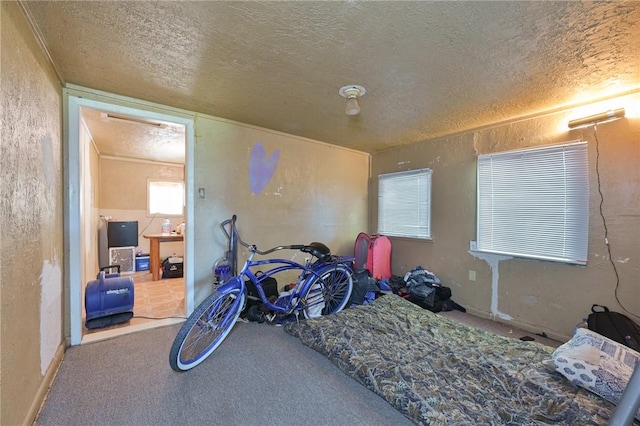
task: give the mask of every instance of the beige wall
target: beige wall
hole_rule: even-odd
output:
[[[617,280],[604,243],[604,226],[599,211],[600,200],[596,170],[597,146],[599,153],[599,173],[604,201],[603,208],[613,260],[620,278],[617,294],[626,309],[640,316],[640,137],[640,120],[637,115],[640,93],[611,100],[610,106],[623,105],[636,116],[600,125],[595,135],[592,127],[569,131],[567,124],[569,119],[587,115],[580,113],[580,109],[563,111],[521,121],[422,142],[372,155],[372,177],[370,229],[375,230],[377,226],[377,174],[425,167],[432,168],[432,241],[420,241],[397,238],[393,240],[393,274],[401,275],[418,265],[434,272],[453,291],[453,299],[474,313],[523,327],[533,332],[544,332],[562,339],[569,338],[575,324],[588,314],[593,303],[608,305],[610,309],[625,313],[615,298]],[[476,215],[476,155],[571,141],[577,139],[587,140],[589,145],[590,190],[589,254],[587,267],[522,259],[497,261],[494,257],[484,260],[469,252],[469,242],[475,239]],[[470,271],[476,272],[476,281],[470,281]]]
[[[238,225],[242,239],[263,249],[278,245],[309,243],[313,241],[322,241],[338,254],[349,254],[353,252],[353,242],[357,233],[366,228],[369,155],[279,133],[210,118],[199,118],[196,124],[196,135],[203,135],[196,142],[195,193],[195,236],[197,301],[203,298],[211,280],[210,266],[226,251],[226,241],[218,225],[233,214],[238,214]],[[267,157],[279,150],[279,162],[271,180],[258,194],[250,190],[249,166],[251,153],[258,141],[264,146]],[[205,188],[205,199],[197,198],[198,188]],[[285,257],[301,256],[300,252],[284,252]],[[288,283],[278,282],[281,286]]]
[[[61,129],[61,88],[52,69],[46,63],[16,3],[2,1],[0,5],[0,85],[2,109],[2,153],[0,157],[1,183],[0,256],[3,260],[0,268],[1,296],[0,312],[1,326],[1,367],[0,425],[30,424],[35,416],[52,376],[62,356],[63,329],[63,203]]]
[[[239,217],[238,223],[243,239],[262,248],[278,245],[307,243],[318,240],[327,244],[335,254],[352,254],[355,235],[367,227],[369,154],[336,147],[323,143],[218,118],[104,93],[85,88],[72,86],[65,91],[70,96],[78,96],[95,101],[193,119],[196,134],[194,160],[194,207],[194,282],[196,304],[205,298],[211,289],[213,263],[225,253],[227,243],[219,227],[219,223],[236,213]],[[264,189],[255,194],[251,191],[249,174],[251,153],[257,143],[263,144],[268,158],[275,150],[279,151],[279,161],[272,177]],[[122,204],[101,186],[100,195],[100,211],[105,212],[115,205],[122,210],[142,209],[146,195],[136,189],[131,193],[138,194]],[[120,171],[111,174],[106,170],[106,162],[101,161],[101,182],[112,179],[115,186],[128,185],[127,175]],[[205,189],[205,199],[198,198],[199,188]],[[123,217],[116,211],[115,217]],[[300,255],[292,252],[289,256]]]
[[[31,423],[45,395],[53,373],[61,360],[65,336],[69,335],[68,283],[63,284],[63,212],[61,87],[42,55],[16,3],[2,1],[2,151],[2,257],[2,305],[1,425]],[[195,119],[197,136],[194,163],[195,187],[189,190],[205,189],[205,198],[196,198],[194,212],[194,259],[196,302],[202,300],[210,290],[212,264],[227,248],[217,225],[232,214],[237,213],[243,238],[264,248],[274,245],[324,241],[338,254],[352,253],[354,236],[366,227],[369,155],[279,133],[166,107],[76,88],[66,91],[92,99]],[[98,212],[119,212],[113,216],[124,217],[123,212],[145,210],[146,193],[136,189],[133,197],[117,197],[102,183],[109,180],[115,186],[131,188],[124,165],[110,167],[90,149],[84,157],[83,172],[92,177],[89,186],[81,189],[83,214],[86,226],[93,227],[91,218]],[[259,142],[269,155],[278,149],[280,157],[274,174],[263,189],[254,194],[250,189],[249,167],[251,152]],[[83,242],[85,250],[95,251],[92,237]],[[92,269],[90,262],[82,267]]]
[[[80,131],[80,151],[81,165],[80,169],[82,186],[80,190],[81,198],[81,215],[80,213],[83,235],[81,252],[85,254],[82,264],[83,271],[82,276],[84,277],[83,282],[87,283],[95,278],[100,266],[98,260],[98,251],[97,230],[100,224],[99,220],[98,203],[100,167],[99,166],[99,158],[90,133],[87,127],[82,123]]]
[[[126,221],[138,221],[139,244],[138,249],[144,253],[149,253],[149,240],[144,238],[142,234],[156,234],[161,233],[161,228],[164,217],[147,217],[147,183],[148,179],[184,180],[184,166],[113,158],[101,158],[99,186],[100,190],[99,215],[111,217],[115,220]],[[160,255],[166,257],[173,254],[184,255],[183,243],[162,243]],[[172,230],[185,219],[182,217],[171,217]]]

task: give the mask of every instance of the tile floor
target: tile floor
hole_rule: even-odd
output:
[[[133,278],[134,286],[134,317],[128,322],[98,329],[90,330],[83,327],[83,335],[87,335],[122,328],[142,325],[163,319],[170,318],[185,318],[184,282],[184,278],[161,279],[157,281],[152,281],[152,275],[147,271],[142,271],[129,275]]]

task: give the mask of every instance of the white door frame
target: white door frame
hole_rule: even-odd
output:
[[[181,124],[186,127],[185,178],[186,206],[185,259],[184,271],[185,277],[185,308],[188,315],[194,308],[194,244],[193,220],[194,216],[194,119],[137,109],[88,99],[68,94],[65,140],[67,150],[64,159],[66,191],[65,195],[66,213],[65,218],[67,255],[64,260],[69,284],[70,345],[78,345],[82,343],[82,288],[84,277],[82,277],[82,261],[85,254],[81,252],[80,193],[82,186],[81,177],[80,138],[79,132],[81,115],[79,110],[84,106],[104,111]]]

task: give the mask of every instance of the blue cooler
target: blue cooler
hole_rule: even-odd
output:
[[[112,266],[101,268],[96,280],[88,282],[85,293],[85,306],[86,316],[85,327],[88,329],[93,329],[106,327],[128,321],[133,317],[134,295],[133,279],[130,277],[121,277],[119,271],[119,265],[112,265]],[[118,273],[112,273],[108,274],[104,271],[113,267],[118,267]]]
[[[135,263],[136,263],[135,267],[136,271],[148,271],[150,268],[150,258],[148,254],[144,254],[146,255],[137,255],[135,259]]]

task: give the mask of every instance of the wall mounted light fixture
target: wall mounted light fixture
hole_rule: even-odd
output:
[[[339,95],[347,99],[347,103],[345,111],[346,115],[356,115],[362,111],[358,102],[358,98],[364,95],[366,91],[364,87],[357,85],[348,85],[340,88]]]
[[[572,129],[574,128],[605,122],[612,121],[621,118],[625,116],[625,108],[619,108],[617,109],[611,110],[597,114],[592,115],[582,118],[575,119],[568,122],[568,127]]]
[[[103,112],[100,114],[101,118],[113,121],[117,121],[132,124],[136,124],[143,125],[160,128],[165,128],[167,124],[153,120],[148,119],[129,116]]]

